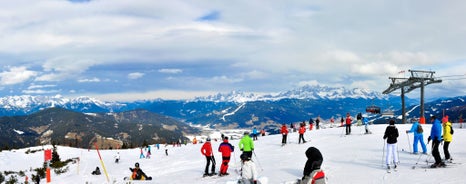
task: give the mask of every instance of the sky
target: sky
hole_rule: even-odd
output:
[[[174,0],[170,1],[148,0],[129,1],[121,0],[18,0],[4,2],[0,8],[0,64],[0,96],[25,95],[36,95],[89,96],[104,100],[125,101],[152,99],[185,99],[235,91],[259,93],[275,93],[290,90],[307,84],[369,89],[381,92],[388,88],[391,82],[388,77],[409,77],[409,70],[435,71],[435,76],[444,81],[439,84],[433,84],[426,87],[426,98],[461,96],[466,94],[466,26],[465,1],[440,1],[364,0],[334,1],[323,0],[301,1],[224,1]],[[410,93],[411,97],[418,97],[418,90]]]
[[[329,183],[362,184],[377,184],[384,183],[388,184],[403,183],[429,184],[436,183],[461,184],[466,182],[464,175],[466,156],[466,145],[464,141],[459,141],[466,139],[466,131],[455,124],[455,132],[449,150],[455,164],[447,164],[447,168],[426,169],[428,159],[431,165],[434,160],[431,156],[410,154],[410,144],[413,140],[413,134],[404,134],[405,130],[410,129],[411,124],[402,124],[396,125],[400,134],[397,144],[400,162],[396,172],[387,173],[384,161],[385,152],[383,134],[387,125],[369,125],[369,129],[374,133],[366,135],[360,134],[365,131],[360,127],[353,126],[351,135],[341,136],[345,128],[331,128],[307,131],[304,136],[308,142],[304,144],[298,144],[298,133],[289,133],[287,145],[281,147],[281,134],[260,137],[254,142],[255,150],[252,159],[259,174],[259,180],[264,184],[292,184],[291,181],[301,178],[306,161],[305,151],[312,146],[320,150],[323,157],[323,162],[321,167],[325,173]],[[235,148],[229,163],[228,176],[202,178],[206,161],[200,151],[202,144],[189,144],[178,147],[161,145],[159,150],[152,146],[150,159],[139,159],[140,150],[138,148],[122,150],[100,150],[101,162],[98,153],[93,149],[89,150],[58,146],[57,151],[62,161],[68,159],[80,157],[78,163],[68,165],[68,172],[58,175],[52,170],[51,183],[113,183],[121,184],[125,183],[122,179],[130,175],[129,167],[133,167],[136,162],[140,163],[140,168],[149,176],[154,179],[150,182],[140,182],[163,184],[167,183],[218,184],[237,184],[236,180],[239,176],[235,171],[241,168],[240,157],[241,152],[238,148],[239,139],[229,141]],[[31,175],[36,173],[30,171],[30,168],[34,169],[42,166],[44,154],[40,146],[0,152],[0,171],[24,172],[31,180]],[[219,141],[211,141],[216,164],[215,171],[218,173],[222,156],[218,151]],[[430,125],[423,125],[425,142],[430,131]],[[96,167],[100,168],[102,175],[96,176],[90,174]],[[114,157],[118,151],[121,157],[119,164],[114,163]],[[25,181],[25,176],[19,176],[18,181]],[[45,145],[44,149],[49,149],[52,145]],[[444,158],[442,147],[439,154]],[[37,152],[25,154],[27,150]],[[12,175],[7,175],[6,180],[7,182]],[[103,168],[108,174],[108,182]],[[165,155],[165,149],[168,149],[168,156]],[[430,143],[427,152],[431,152]],[[41,183],[45,183],[45,179],[41,179]]]

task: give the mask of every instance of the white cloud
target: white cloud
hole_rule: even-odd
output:
[[[31,85],[27,88],[31,90],[34,89],[49,88],[55,87],[58,86],[53,84],[43,85],[37,85],[33,84]]]
[[[22,83],[34,77],[38,74],[37,72],[29,70],[25,67],[21,67],[23,66],[19,67],[10,67],[9,66],[8,71],[4,71],[1,73],[0,74],[0,84],[3,85],[10,85]]]
[[[83,83],[96,82],[100,82],[101,80],[99,78],[95,77],[94,78],[86,79],[79,79],[78,82]]]
[[[174,74],[178,74],[183,72],[183,70],[181,69],[171,69],[165,68],[167,69],[160,69],[157,71],[161,73]]]
[[[139,72],[136,72],[128,74],[128,78],[131,79],[137,79],[142,77],[146,74]]]

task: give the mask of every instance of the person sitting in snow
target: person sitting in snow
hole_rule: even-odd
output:
[[[97,168],[90,174],[95,175],[100,175],[101,173],[99,167],[95,167]]]
[[[258,173],[255,165],[254,162],[251,161],[251,157],[244,153],[240,155],[240,157],[242,162],[241,171],[241,178],[238,182],[238,184],[259,184],[260,182],[259,183],[257,179],[258,177]]]
[[[152,177],[148,176],[140,169],[139,164],[140,163],[135,163],[135,168],[129,168],[129,169],[132,173],[131,178],[129,179],[134,180],[152,180]]]
[[[303,176],[300,184],[310,184],[325,183],[325,176],[324,172],[320,169],[323,161],[323,158],[321,153],[317,148],[313,147],[309,147],[306,151],[305,154],[308,160],[306,162],[303,172]]]

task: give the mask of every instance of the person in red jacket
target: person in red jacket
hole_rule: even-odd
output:
[[[230,161],[231,152],[235,151],[234,150],[234,146],[233,146],[228,142],[228,138],[227,136],[223,138],[223,143],[221,143],[218,149],[218,151],[222,153],[222,164],[220,167],[220,171],[219,176],[229,175],[229,173],[227,173],[229,161]]]
[[[300,127],[299,132],[299,139],[298,144],[302,142],[301,141],[302,139],[303,143],[307,143],[306,142],[304,139],[304,134],[306,130],[305,125],[305,123],[303,122]]]
[[[282,135],[282,146],[283,146],[287,143],[287,139],[288,129],[286,125],[284,123],[281,128],[280,132]]]
[[[351,128],[352,118],[349,113],[347,113],[346,118],[346,135],[352,134],[351,133]]]
[[[215,166],[216,164],[212,149],[211,141],[212,140],[208,137],[203,145],[201,149],[201,153],[206,157],[206,163],[205,172],[203,176],[210,176],[215,175]],[[212,162],[211,173],[208,172],[208,167],[209,169],[210,162]]]

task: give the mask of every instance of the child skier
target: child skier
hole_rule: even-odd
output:
[[[321,153],[317,148],[313,147],[309,147],[306,151],[305,153],[308,160],[306,162],[303,172],[303,176],[301,182],[301,184],[310,184],[325,183],[325,176],[324,172],[320,169],[323,161],[323,158]]]
[[[387,127],[384,134],[383,139],[387,139],[387,146],[386,159],[386,163],[388,171],[390,170],[390,163],[392,162],[391,157],[393,157],[394,170],[395,168],[396,170],[398,162],[397,149],[397,139],[399,135],[398,129],[397,129],[395,125],[395,121],[393,119],[389,121],[389,126],[387,126]]]
[[[241,172],[241,178],[238,182],[238,184],[257,184],[259,183],[257,179],[258,177],[258,173],[255,166],[254,162],[251,161],[251,157],[250,157],[246,154],[242,153],[240,157],[242,161]]]
[[[215,159],[213,155],[212,147],[211,143],[211,139],[208,137],[202,147],[201,150],[202,156],[203,154],[206,158],[206,163],[205,172],[203,176],[211,176],[216,174],[215,171],[215,166],[216,164]],[[209,171],[209,166],[212,161],[211,173],[209,175],[208,169]]]
[[[219,176],[229,175],[229,173],[227,173],[229,161],[230,161],[231,152],[235,151],[234,150],[234,148],[228,141],[228,137],[224,137],[223,142],[224,143],[221,143],[218,149],[218,151],[222,153],[222,164],[220,168],[220,171]]]

